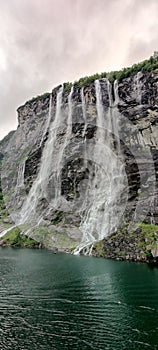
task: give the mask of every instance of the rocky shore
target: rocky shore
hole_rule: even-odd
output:
[[[138,224],[133,233],[129,233],[126,227],[113,235],[105,239],[94,244],[91,255],[95,257],[99,257],[124,261],[143,262],[151,264],[158,266],[158,225],[143,224]],[[27,236],[21,234],[21,231],[19,227],[15,227],[4,236],[0,238],[0,247],[9,247],[38,248],[51,249],[55,253],[61,252],[73,254],[73,249],[60,248],[39,242]],[[83,256],[85,253],[84,248],[81,252]]]
[[[144,262],[158,264],[158,225],[153,225],[142,223],[137,225],[137,228],[131,233],[125,228],[110,237],[107,238],[102,241],[95,243],[92,253],[93,256],[108,258],[119,260],[139,262]]]

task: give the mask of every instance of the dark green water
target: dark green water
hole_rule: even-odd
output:
[[[39,250],[0,248],[0,350],[4,350],[65,349],[86,349],[135,350],[158,349],[158,269],[141,264],[119,262],[101,259],[74,256],[61,254],[55,256],[51,251]]]

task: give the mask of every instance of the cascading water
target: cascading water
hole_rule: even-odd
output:
[[[134,88],[136,100],[139,104],[141,104],[142,94],[142,86],[141,82],[142,72],[139,72],[135,75],[134,80]]]
[[[41,147],[45,136],[49,128],[51,120],[52,114],[52,94],[50,94],[49,107],[48,117],[46,123],[43,134],[41,139],[40,146]]]
[[[86,112],[86,106],[84,94],[84,90],[82,86],[81,93],[81,99],[82,107],[82,111],[84,122],[83,137],[85,136],[85,133],[87,125]]]
[[[64,152],[70,140],[70,138],[72,131],[72,110],[73,106],[72,101],[73,90],[73,86],[72,85],[71,90],[68,99],[68,116],[67,120],[66,131],[63,137],[63,141],[60,148],[58,155],[58,158],[56,168],[56,172],[55,191],[55,204],[56,208],[60,203],[61,195],[61,172],[63,164]]]
[[[138,107],[141,108],[142,102],[142,84],[141,80],[142,76],[142,72],[138,72],[134,77],[134,96],[136,100],[137,104],[138,102]],[[137,139],[138,143],[142,146],[140,147],[145,147],[145,145],[143,137],[141,132],[140,130],[138,134],[137,132]]]
[[[15,227],[17,226],[15,225],[14,225],[10,227],[9,228],[4,230],[5,231],[0,232],[0,237],[3,237],[4,236]]]
[[[35,181],[23,206],[20,213],[20,217],[18,221],[19,224],[23,224],[29,220],[34,220],[37,216],[36,209],[40,199],[47,197],[47,187],[49,182],[49,178],[51,173],[52,162],[53,152],[57,136],[57,128],[59,127],[61,119],[61,109],[62,101],[63,85],[57,93],[56,111],[54,120],[49,128],[49,136],[44,149],[41,161],[40,169],[36,180]],[[50,96],[50,104],[49,111],[51,111],[51,103],[52,101]],[[48,118],[51,118],[50,114]]]
[[[109,102],[109,107],[105,112],[102,101],[102,90],[99,80],[95,81],[96,103],[97,115],[96,126],[97,124],[96,141],[93,151],[94,157],[94,174],[89,181],[89,185],[86,193],[82,208],[82,218],[80,228],[83,234],[81,245],[75,249],[74,253],[77,254],[86,247],[89,247],[96,241],[101,240],[112,233],[116,231],[121,216],[124,211],[124,205],[121,204],[121,194],[126,189],[127,179],[123,163],[123,159],[121,151],[119,135],[119,113],[117,108],[118,100],[118,86],[116,81],[114,85],[114,92],[115,98],[113,102],[112,87],[107,78],[104,82],[104,88],[106,88],[108,92]],[[90,252],[89,248],[87,250],[89,254]]]
[[[81,91],[81,95],[82,111],[84,123],[84,127],[83,130],[82,135],[84,139],[84,155],[83,153],[84,161],[84,165],[86,169],[87,165],[87,156],[86,141],[86,135],[87,123],[86,110],[86,106],[84,94],[84,88],[82,87]]]
[[[80,210],[81,220],[80,229],[83,235],[81,245],[73,252],[76,254],[86,247],[89,254],[91,253],[93,243],[102,239],[116,230],[123,210],[121,203],[121,194],[124,190],[126,185],[126,179],[121,150],[119,136],[119,113],[117,107],[119,100],[117,81],[114,85],[114,97],[113,99],[112,87],[108,80],[104,79],[101,86],[99,79],[95,81],[96,106],[97,115],[96,120],[97,131],[91,152],[93,155],[93,164],[89,176],[87,188],[84,194],[84,199]],[[72,120],[73,104],[72,100],[73,90],[72,86],[68,99],[68,109],[66,123],[63,120],[62,101],[63,91],[63,85],[57,93],[56,104],[56,110],[53,122],[51,124],[52,110],[52,98],[50,97],[49,113],[47,124],[47,131],[49,127],[48,139],[45,144],[41,160],[40,168],[37,177],[21,210],[20,215],[19,224],[31,222],[36,225],[40,224],[42,218],[45,213],[45,208],[41,215],[38,209],[42,200],[46,200],[48,204],[46,208],[47,212],[52,208],[55,210],[59,208],[62,201],[61,188],[61,173],[72,133]],[[86,137],[87,120],[86,115],[86,106],[84,94],[84,90],[82,88],[81,93],[82,110],[84,122],[83,136],[84,138],[84,165],[86,169],[88,165],[89,153]],[[108,90],[109,107],[104,107],[102,100],[102,89]],[[53,189],[52,193],[49,188]]]
[[[18,170],[17,183],[17,187],[21,187],[24,186],[24,179],[25,165],[25,161],[23,161],[19,166]]]
[[[68,99],[68,106],[67,121],[65,131],[62,137],[62,142],[58,143],[58,133],[62,130],[63,125],[62,110],[62,105],[63,85],[57,93],[56,111],[54,121],[50,125],[52,106],[52,100],[50,96],[49,118],[48,116],[50,126],[49,127],[49,136],[43,151],[40,168],[37,178],[34,183],[20,213],[20,217],[19,224],[21,224],[29,221],[33,222],[34,221],[40,223],[42,218],[38,213],[37,207],[41,200],[46,199],[48,203],[48,211],[52,208],[57,209],[60,204],[61,196],[61,172],[63,164],[64,158],[64,152],[66,148],[69,143],[72,130],[72,110],[73,106],[72,102],[73,86],[72,87]],[[52,193],[49,187],[50,183],[54,190],[53,189]]]

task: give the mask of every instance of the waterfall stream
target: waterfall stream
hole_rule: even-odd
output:
[[[49,128],[51,120],[52,114],[52,94],[50,94],[49,107],[48,116],[44,130],[43,134],[41,139],[40,146],[41,147],[45,136]]]
[[[90,253],[92,244],[96,241],[102,240],[104,238],[117,230],[120,218],[124,211],[124,206],[121,202],[121,195],[126,187],[127,181],[120,144],[119,133],[119,113],[117,107],[119,99],[117,81],[114,85],[114,101],[112,94],[112,87],[107,78],[104,83],[104,88],[107,88],[109,101],[109,107],[105,112],[102,100],[102,88],[99,80],[95,80],[96,105],[97,113],[96,126],[97,124],[96,141],[93,151],[94,155],[94,175],[89,181],[82,209],[82,218],[80,228],[83,234],[81,245],[75,249],[74,254],[78,254],[81,250],[86,249],[88,253]]]
[[[141,82],[142,72],[139,72],[135,75],[134,80],[134,90],[136,101],[137,101],[139,105],[141,105],[142,95],[142,84]]]
[[[53,152],[55,145],[57,134],[57,129],[60,124],[61,116],[62,116],[61,109],[62,101],[63,85],[59,90],[57,94],[56,111],[54,121],[50,124],[49,131],[49,136],[43,151],[39,172],[37,178],[34,182],[32,186],[28,196],[22,208],[20,213],[19,224],[23,224],[29,220],[35,220],[37,216],[36,209],[40,199],[47,198],[47,189],[51,172]],[[49,119],[51,118],[50,114],[52,100],[50,96]]]
[[[58,90],[57,96],[56,109],[54,121],[50,125],[51,116],[52,112],[52,99],[50,96],[49,117],[48,115],[49,127],[49,135],[44,148],[41,161],[39,172],[37,178],[34,183],[24,204],[20,213],[20,217],[19,224],[22,224],[26,222],[31,221],[40,223],[42,218],[43,217],[38,216],[37,207],[41,200],[46,200],[48,204],[47,211],[53,207],[53,208],[57,209],[60,204],[61,194],[61,172],[63,164],[64,156],[64,152],[69,142],[72,130],[72,102],[73,86],[71,89],[68,99],[68,106],[67,121],[66,125],[65,132],[62,137],[62,142],[58,143],[58,134],[62,130],[63,122],[62,106],[63,86]],[[47,123],[47,129],[48,127],[48,121]]]
[[[25,165],[25,159],[19,166],[18,170],[17,183],[17,187],[21,187],[24,186],[24,179]]]
[[[121,216],[124,210],[121,200],[121,194],[125,189],[127,181],[120,144],[119,133],[119,114],[117,106],[119,102],[118,85],[116,80],[114,84],[114,93],[112,90],[112,86],[107,79],[103,79],[101,84],[99,80],[95,80],[96,110],[96,133],[91,151],[93,155],[93,164],[89,175],[87,187],[85,191],[82,204],[80,210],[81,221],[80,226],[80,230],[82,234],[82,240],[80,246],[75,249],[74,254],[78,254],[82,249],[87,248],[87,253],[91,253],[93,243],[100,240],[116,231]],[[33,184],[20,212],[19,224],[31,222],[37,225],[41,222],[45,210],[58,209],[62,201],[61,188],[62,183],[61,174],[67,152],[66,150],[72,136],[72,124],[73,102],[72,98],[74,87],[71,88],[68,99],[68,106],[66,116],[66,121],[63,120],[62,101],[63,91],[63,86],[57,91],[56,104],[56,109],[53,122],[51,124],[52,112],[52,98],[50,95],[49,113],[45,131],[49,130],[48,138],[44,147],[39,171],[36,179]],[[84,168],[88,167],[89,150],[87,146],[86,134],[87,122],[85,97],[83,88],[81,92],[82,111],[84,123],[83,135],[84,141]],[[105,107],[103,103],[103,91],[108,92],[109,107]],[[44,199],[48,204],[43,210],[42,214],[38,213],[38,208]],[[18,182],[22,183],[22,179],[19,174]],[[23,169],[19,168],[21,175]]]
[[[58,158],[56,168],[56,173],[55,192],[55,204],[56,208],[60,203],[61,195],[61,173],[63,164],[64,152],[69,142],[72,131],[72,102],[73,86],[72,86],[68,99],[68,116],[67,120],[66,131],[63,137],[63,141],[60,148],[58,155]]]
[[[81,91],[81,95],[82,111],[84,123],[84,127],[83,130],[82,135],[84,139],[84,152],[83,156],[84,160],[84,165],[86,169],[87,165],[87,155],[86,140],[86,135],[87,123],[86,110],[86,106],[84,94],[84,90],[82,86]]]
[[[83,118],[84,122],[83,137],[85,136],[85,133],[87,125],[86,112],[86,106],[84,94],[84,90],[82,86],[81,91],[81,96],[82,110]]]

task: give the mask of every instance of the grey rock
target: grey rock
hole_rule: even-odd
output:
[[[136,86],[136,76],[131,76],[122,80],[118,85],[119,102],[118,108],[122,118],[120,122],[121,148],[123,154],[128,181],[129,196],[122,223],[139,222],[143,221],[158,224],[158,189],[157,185],[158,177],[158,99],[157,83],[158,79],[158,72],[140,74],[140,99],[137,95]],[[3,146],[0,145],[0,157],[5,160],[1,174],[2,188],[6,201],[6,205],[12,218],[16,217],[27,196],[30,189],[38,174],[43,150],[48,137],[48,131],[44,131],[48,119],[49,101],[49,95],[42,98],[37,98],[27,102],[22,106],[18,108],[18,120],[19,124],[17,130]],[[49,204],[56,190],[50,180],[49,194],[47,199],[41,198],[38,209],[40,213],[45,213],[44,220],[41,224],[66,235],[76,242],[80,241],[82,236],[80,229],[81,216],[79,210],[82,202],[84,190],[88,180],[88,171],[84,166],[84,160],[80,156],[80,149],[84,144],[83,132],[85,120],[83,120],[80,89],[76,85],[73,95],[73,104],[74,102],[72,133],[69,146],[65,154],[66,161],[61,172],[62,194],[64,200],[57,213],[55,208],[48,212]],[[93,83],[84,87],[86,105],[87,127],[85,133],[87,140],[94,141],[96,137],[96,117],[97,119],[95,88]],[[135,246],[135,242],[127,238],[120,241],[116,237],[115,245],[110,237],[107,241],[108,254],[115,258],[119,251],[125,250],[126,259],[132,259],[132,250],[134,259],[141,259],[139,255],[144,253]],[[56,149],[56,159],[58,156],[58,147],[65,132],[65,121],[68,102],[68,92],[64,90],[63,103],[63,124],[58,134],[58,143]],[[24,183],[22,187],[17,187],[17,181],[19,166],[25,161],[24,178]],[[103,102],[105,111],[109,105],[108,92],[103,80],[101,80]],[[52,91],[52,121],[55,115],[56,96],[57,88]],[[93,164],[88,160],[88,167],[93,173]],[[152,250],[154,258],[158,250]],[[137,236],[140,232],[139,227],[136,231]],[[136,206],[139,200],[140,206]]]

